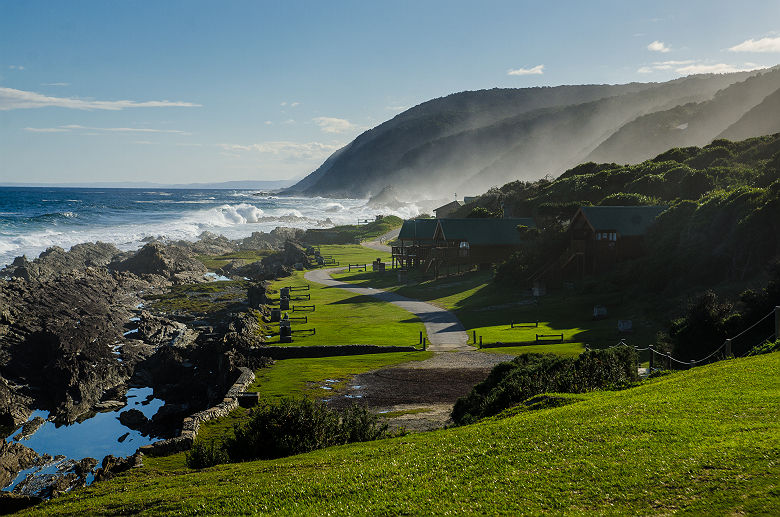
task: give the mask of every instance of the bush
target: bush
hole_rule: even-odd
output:
[[[453,421],[459,425],[472,423],[482,418],[495,415],[506,409],[542,393],[579,393],[595,389],[623,387],[637,380],[637,353],[632,347],[622,346],[604,350],[587,351],[575,359],[563,358],[553,354],[524,354],[509,362],[499,364],[493,369],[486,380],[474,387],[467,396],[457,400],[452,412]]]
[[[226,451],[219,445],[213,442],[209,444],[199,441],[195,441],[192,448],[186,453],[185,457],[186,463],[189,468],[198,469],[209,467],[219,464],[228,463],[230,459]]]
[[[387,425],[379,425],[377,416],[370,413],[364,408],[353,406],[342,415],[328,408],[324,403],[310,400],[306,398],[294,399],[286,398],[274,403],[266,403],[253,411],[248,422],[235,426],[234,437],[226,441],[226,449],[232,461],[277,458],[310,451],[330,446],[360,441],[372,440],[388,436]]]

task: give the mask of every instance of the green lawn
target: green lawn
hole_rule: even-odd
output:
[[[485,350],[496,353],[518,353],[544,351],[566,355],[575,355],[583,351],[585,343],[595,348],[614,345],[622,339],[631,345],[644,346],[654,341],[656,330],[652,325],[642,324],[645,319],[643,307],[616,294],[602,295],[585,294],[570,290],[555,290],[537,301],[525,293],[494,284],[491,271],[475,271],[458,276],[445,277],[437,280],[428,279],[417,273],[413,273],[409,284],[401,286],[397,284],[397,273],[390,271],[384,274],[356,272],[334,274],[335,278],[359,285],[387,289],[408,297],[423,300],[453,311],[468,331],[471,341],[474,330],[484,343],[515,343],[534,346],[514,346]],[[558,334],[564,333],[564,344],[535,344],[536,334]],[[637,329],[636,333],[620,336],[617,331],[617,319],[631,319]],[[595,321],[591,318],[595,303],[606,305],[610,313],[609,318]],[[512,322],[522,325],[535,325],[537,320],[540,325],[511,328]]]
[[[357,244],[347,245],[327,245],[315,246],[323,256],[331,256],[342,266],[346,267],[349,264],[368,264],[367,270],[371,270],[371,263],[380,257],[383,262],[391,262],[391,257],[390,253],[374,250]]]
[[[418,344],[420,332],[425,332],[424,326],[418,318],[410,313],[389,303],[380,301],[371,296],[358,296],[344,290],[306,281],[302,272],[295,272],[292,276],[273,283],[272,288],[277,290],[281,287],[311,285],[311,290],[291,293],[292,298],[299,294],[311,294],[311,300],[291,301],[291,308],[295,305],[315,305],[314,312],[302,311],[288,312],[290,317],[308,316],[308,323],[293,322],[292,329],[316,328],[316,335],[301,334],[293,333],[294,345],[342,345],[353,344],[396,345],[414,346]],[[278,337],[273,335],[268,344],[278,344]]]
[[[115,479],[72,492],[34,509],[37,514],[125,514],[143,511],[154,514],[211,514],[268,513],[292,515],[441,514],[455,513],[528,515],[574,513],[625,515],[682,512],[695,515],[780,514],[780,398],[778,394],[780,352],[757,357],[722,362],[654,379],[629,390],[583,394],[582,400],[562,407],[522,412],[503,419],[492,419],[473,425],[360,444],[335,447],[283,459],[224,465],[198,471],[185,469],[181,454],[162,459],[146,458],[144,468],[134,469]]]

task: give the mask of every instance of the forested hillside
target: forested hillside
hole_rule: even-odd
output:
[[[704,145],[730,129],[741,136],[761,136],[773,124],[772,117],[749,113],[766,101],[771,108],[771,95],[780,88],[780,68],[765,71],[691,76],[663,83],[567,86],[517,89],[498,89],[459,93],[423,103],[364,133],[326,160],[319,168],[287,192],[308,195],[367,197],[390,185],[406,200],[450,197],[452,192],[475,194],[513,179],[534,180],[547,175],[556,176],[565,170],[592,157],[598,157],[598,161],[637,163],[673,146]]]

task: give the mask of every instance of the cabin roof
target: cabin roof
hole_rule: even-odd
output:
[[[623,236],[635,236],[644,235],[655,220],[669,206],[582,206],[572,221],[574,221],[580,213],[595,231],[614,231]]]
[[[444,209],[456,209],[461,207],[465,204],[464,203],[463,201],[455,200],[434,209],[434,211],[438,211]]]
[[[437,238],[450,241],[467,241],[471,245],[517,245],[523,242],[523,234],[517,230],[517,226],[526,226],[530,228],[536,228],[535,221],[531,218],[505,218],[501,219],[491,218],[465,218],[463,219],[439,219],[436,231]]]
[[[413,219],[404,221],[398,237],[401,240],[433,240],[433,239],[437,224],[437,219]]]

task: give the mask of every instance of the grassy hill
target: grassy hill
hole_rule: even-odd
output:
[[[81,515],[90,513],[215,514],[266,513],[306,515],[487,513],[524,514],[554,513],[663,514],[679,511],[696,514],[780,514],[780,400],[777,381],[780,371],[780,352],[746,359],[731,360],[650,380],[632,389],[589,393],[572,397],[572,405],[535,411],[518,411],[468,426],[367,443],[336,447],[284,459],[224,465],[199,471],[186,469],[182,455],[145,460],[145,466],[113,480],[80,490],[35,508],[35,514]]]

